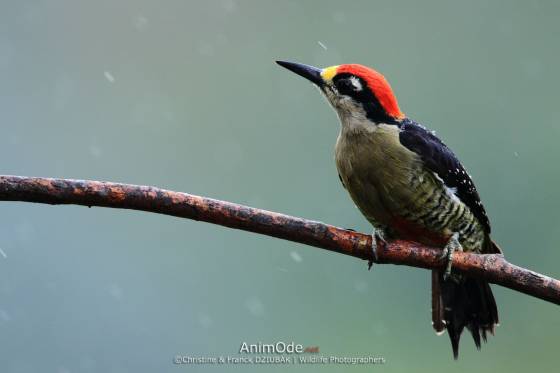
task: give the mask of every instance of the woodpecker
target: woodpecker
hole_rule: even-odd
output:
[[[470,331],[477,349],[481,348],[481,339],[486,343],[487,333],[493,334],[498,321],[497,306],[489,284],[485,281],[450,272],[454,249],[484,254],[502,253],[490,236],[491,230],[490,223],[473,181],[454,153],[430,130],[406,116],[400,109],[396,98],[388,82],[381,73],[360,64],[344,64],[321,69],[300,63],[277,61],[279,65],[309,80],[317,86],[338,115],[341,125],[335,148],[335,161],[341,182],[360,211],[374,228],[373,247],[375,256],[376,240],[404,239],[442,248],[442,255],[449,259],[446,270],[432,270],[432,325],[438,335],[448,331],[454,358],[457,360],[460,336],[465,327]]]

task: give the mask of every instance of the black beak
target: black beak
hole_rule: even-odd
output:
[[[276,61],[276,63],[285,68],[307,79],[321,88],[324,84],[324,80],[321,76],[321,69],[311,66],[303,64],[291,62],[281,61]]]

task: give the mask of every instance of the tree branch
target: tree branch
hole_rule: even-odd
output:
[[[371,236],[300,218],[208,198],[146,186],[141,186],[107,182],[12,176],[0,176],[0,201],[19,201],[52,204],[69,204],[139,210],[196,220],[267,235],[313,246],[366,260],[373,260],[371,249]],[[470,276],[486,279],[490,282],[560,305],[560,281],[511,264],[500,255],[485,255],[457,252],[453,257],[453,268]],[[425,268],[442,268],[446,261],[440,258],[442,249],[428,247],[409,241],[396,240],[388,243],[378,242],[378,254],[377,263],[387,263]]]

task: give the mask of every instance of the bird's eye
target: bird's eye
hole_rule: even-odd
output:
[[[343,92],[350,91],[351,91],[353,87],[352,84],[349,79],[338,79],[340,80],[336,81],[336,86],[341,93]]]
[[[348,78],[343,78],[336,81],[336,86],[338,90],[341,94],[346,94],[348,95],[362,90],[362,85],[359,79],[353,76],[352,76]]]

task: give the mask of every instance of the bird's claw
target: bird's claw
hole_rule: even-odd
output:
[[[374,229],[374,230],[372,234],[372,258],[369,259],[368,264],[368,271],[372,268],[374,261],[375,263],[378,259],[377,250],[378,246],[377,244],[378,240],[384,243],[386,243],[386,239],[385,239],[383,231],[379,229]]]
[[[442,254],[439,259],[446,259],[446,267],[443,276],[444,281],[447,281],[451,276],[453,261],[453,255],[455,251],[464,251],[459,241],[459,233],[454,233],[451,237],[448,242],[445,246]]]

